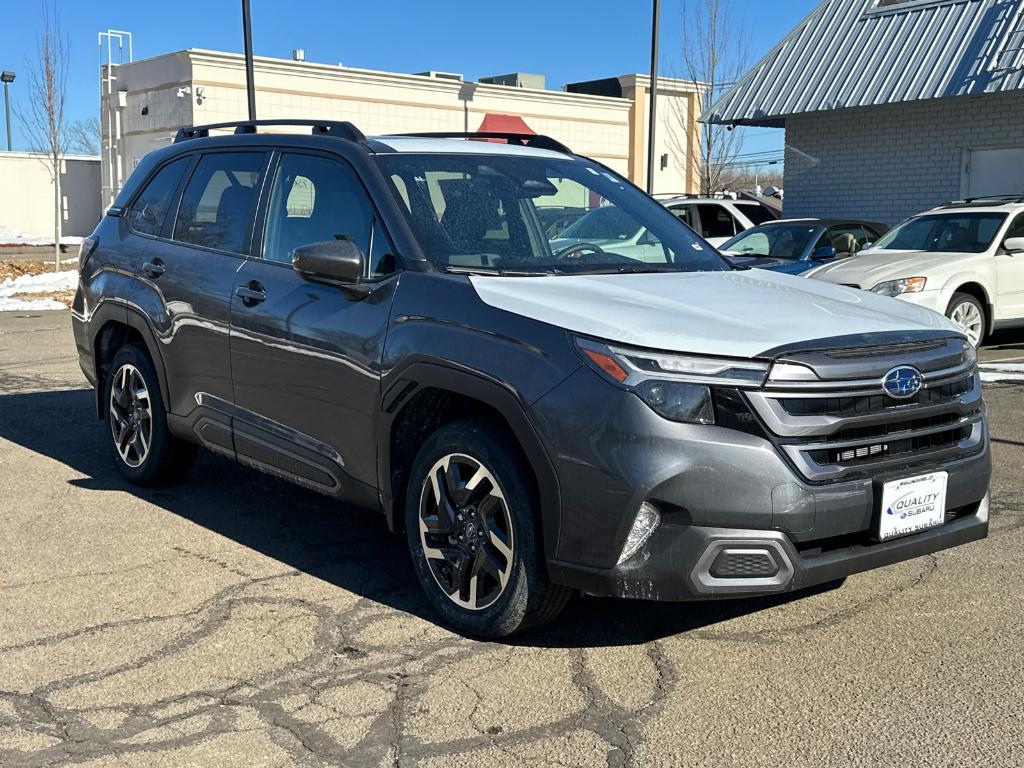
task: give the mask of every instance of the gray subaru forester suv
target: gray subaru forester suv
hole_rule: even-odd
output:
[[[172,145],[146,155],[83,248],[72,320],[82,368],[92,384],[117,467],[133,483],[158,483],[182,476],[200,446],[344,502],[381,511],[392,531],[404,531],[426,598],[447,623],[473,636],[504,636],[550,621],[575,592],[676,601],[788,592],[982,538],[987,534],[990,452],[975,351],[950,321],[923,308],[842,286],[732,266],[676,217],[619,175],[546,137],[506,133],[366,137],[348,122],[289,121],[291,133],[275,132],[262,121],[182,129]],[[587,240],[544,232],[544,208],[584,209],[592,219]]]

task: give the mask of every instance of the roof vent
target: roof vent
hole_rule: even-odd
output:
[[[479,78],[480,83],[541,90],[545,89],[545,75],[518,72],[507,74]]]
[[[299,62],[304,61],[305,59],[304,49],[298,48],[293,50],[292,55],[293,60]]]
[[[457,82],[463,82],[464,78],[462,74],[458,73],[435,71],[434,70],[416,73],[417,76],[427,77],[435,79],[445,80]]]

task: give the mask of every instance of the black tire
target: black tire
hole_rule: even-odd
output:
[[[954,316],[959,308],[966,304],[972,305],[976,311],[980,322],[979,335],[976,340],[972,339],[976,346],[980,346],[986,335],[987,327],[987,317],[985,308],[979,300],[974,296],[970,294],[961,292],[957,292],[952,297],[945,313],[947,317],[960,324]],[[965,329],[965,332],[970,339],[970,333]]]
[[[405,520],[408,543],[417,575],[431,606],[449,626],[466,635],[489,638],[506,637],[550,622],[561,612],[573,594],[572,589],[551,583],[547,577],[541,540],[539,506],[529,478],[527,461],[503,433],[486,420],[475,419],[452,423],[441,428],[426,441],[413,463],[406,495]],[[491,603],[475,609],[458,604],[441,585],[446,576],[435,573],[448,567],[448,574],[461,570],[449,567],[450,560],[436,558],[428,560],[425,547],[426,538],[421,540],[421,505],[441,505],[432,495],[431,470],[452,455],[462,458],[448,459],[470,467],[474,461],[489,475],[475,491],[464,491],[469,507],[456,507],[474,518],[482,532],[479,557],[502,564],[507,579]],[[491,546],[490,527],[486,521],[499,516],[510,521],[511,558]],[[453,530],[444,551],[461,550],[461,557],[467,558],[465,568],[475,568],[474,555],[455,543],[459,530],[466,534],[469,523],[461,523],[462,527]],[[500,490],[498,503],[491,498],[478,502],[470,495],[489,488],[492,476]],[[482,511],[486,502],[492,510],[486,519]],[[442,479],[455,471],[440,469]],[[489,557],[482,551],[490,546]],[[476,506],[482,513],[476,517]],[[501,501],[505,505],[496,511]]]
[[[195,460],[197,446],[174,437],[167,428],[166,412],[156,371],[147,351],[134,344],[128,344],[118,350],[107,369],[103,392],[106,431],[111,454],[118,469],[124,477],[134,484],[146,486],[160,484],[180,479],[188,472]],[[140,402],[148,399],[148,407],[149,417],[140,419],[136,432],[145,432],[148,423],[148,444],[144,456],[137,452],[130,452],[128,456],[122,455],[115,435],[123,422],[118,420],[112,400],[115,395],[115,386],[120,386],[126,371],[134,381],[141,381],[149,398],[141,398]]]

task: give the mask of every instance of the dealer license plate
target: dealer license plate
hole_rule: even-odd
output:
[[[883,487],[878,537],[880,541],[903,536],[943,524],[945,515],[948,472],[937,472],[929,474],[887,482]]]

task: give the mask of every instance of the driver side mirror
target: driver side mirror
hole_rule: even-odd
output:
[[[1003,241],[1003,247],[1009,254],[1024,252],[1024,237],[1010,237]]]
[[[826,246],[815,248],[810,258],[817,260],[825,260],[833,258],[837,255],[836,247]]]
[[[357,286],[363,281],[366,259],[360,247],[350,240],[332,240],[301,245],[294,250],[292,258],[293,268],[305,278],[312,281],[345,286]]]

